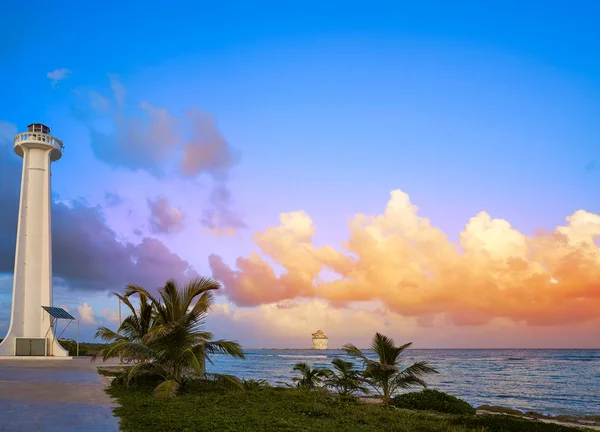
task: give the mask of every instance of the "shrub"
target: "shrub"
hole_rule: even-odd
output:
[[[269,383],[266,380],[262,379],[243,379],[242,382],[243,387],[247,390],[253,390],[262,388],[269,387]]]
[[[414,392],[398,395],[391,400],[391,404],[396,407],[401,408],[417,410],[429,410],[443,413],[456,414],[463,414],[474,415],[477,411],[469,404],[463,400],[448,394],[435,390],[427,389],[420,392]]]

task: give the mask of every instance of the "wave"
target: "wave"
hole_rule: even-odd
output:
[[[329,358],[325,355],[278,355],[278,357],[285,358],[313,358],[324,359]]]

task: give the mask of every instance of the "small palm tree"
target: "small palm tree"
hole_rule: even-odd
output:
[[[345,352],[362,360],[365,368],[363,375],[367,381],[383,398],[383,403],[387,405],[390,399],[398,389],[404,389],[417,386],[427,387],[427,383],[421,377],[433,373],[438,373],[438,371],[429,366],[428,362],[423,361],[417,362],[410,366],[403,369],[399,367],[400,356],[405,349],[413,344],[409,343],[397,347],[392,339],[385,336],[377,332],[372,341],[371,347],[378,356],[378,360],[373,360],[367,357],[362,351],[352,344],[347,344],[342,348]]]
[[[139,294],[139,309],[135,308],[127,297],[114,293],[130,310],[131,314],[123,320],[116,332],[104,326],[99,327],[94,337],[111,343],[106,347],[93,354],[92,359],[94,360],[100,357],[105,361],[108,359],[117,357],[124,358],[129,362],[137,363],[147,361],[149,358],[145,355],[143,350],[137,349],[143,342],[144,338],[149,332],[155,321],[155,311],[147,296],[143,294]]]
[[[301,377],[295,377],[291,380],[296,383],[296,387],[308,390],[314,390],[318,389],[325,379],[329,377],[331,373],[331,371],[327,369],[311,368],[306,362],[302,362],[296,364],[292,370],[300,372]]]
[[[99,354],[104,360],[121,355],[127,358],[136,360],[136,364],[128,368],[126,377],[128,381],[137,376],[146,375],[159,375],[164,380],[154,389],[154,394],[159,397],[169,397],[175,395],[184,381],[191,376],[216,379],[227,385],[243,388],[238,379],[229,375],[206,374],[205,361],[211,362],[210,355],[218,353],[227,354],[237,358],[245,358],[239,343],[223,340],[212,340],[214,335],[202,329],[207,314],[214,300],[212,291],[219,289],[220,285],[211,278],[198,278],[190,281],[181,291],[173,280],[169,280],[159,291],[159,297],[155,297],[142,287],[132,285],[126,286],[125,296],[119,296],[132,311],[132,315],[125,320],[120,328],[123,334],[115,333],[105,328],[99,328],[97,335],[113,343]],[[130,296],[138,295],[140,302],[140,308],[137,312],[129,301]]]
[[[335,358],[332,362],[334,369],[329,377],[325,382],[325,386],[335,389],[340,395],[344,396],[351,395],[356,392],[369,393],[369,389],[364,386],[364,380],[360,371],[354,369],[354,363],[345,361],[339,358]]]

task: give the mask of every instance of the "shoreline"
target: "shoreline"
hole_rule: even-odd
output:
[[[580,415],[576,414],[572,415],[557,415],[545,414],[532,411],[523,411],[512,408],[494,405],[484,405],[475,407],[476,415],[504,415],[534,421],[538,421],[557,424],[567,426],[600,431],[600,414],[596,415]],[[382,403],[380,396],[360,396],[359,399],[364,403],[377,405]]]
[[[600,348],[408,348],[405,350],[410,351],[412,350],[417,351],[600,351]],[[337,348],[317,349],[310,347],[304,348],[244,348],[244,351],[341,351],[342,347]],[[370,348],[359,348],[359,349],[368,351],[373,350]]]
[[[476,408],[477,415],[505,415],[530,420],[575,427],[584,427],[592,430],[596,430],[600,431],[600,415],[552,415],[529,411],[525,412],[515,409],[498,406],[484,405]]]

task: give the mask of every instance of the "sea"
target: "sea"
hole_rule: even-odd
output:
[[[425,377],[429,387],[451,394],[465,400],[476,407],[484,404],[500,406],[552,415],[600,415],[600,350],[548,350],[494,349],[490,350],[418,349],[409,349],[402,354],[402,365],[407,366],[417,361],[426,360],[441,373]],[[209,372],[224,373],[247,379],[265,379],[272,385],[283,385],[291,382],[296,373],[292,369],[297,362],[305,362],[314,367],[331,369],[331,361],[336,358],[353,361],[360,367],[359,362],[340,350],[245,350],[245,360],[235,359],[222,355],[212,356],[213,365],[206,365]],[[374,358],[374,353],[365,349],[366,356]]]

